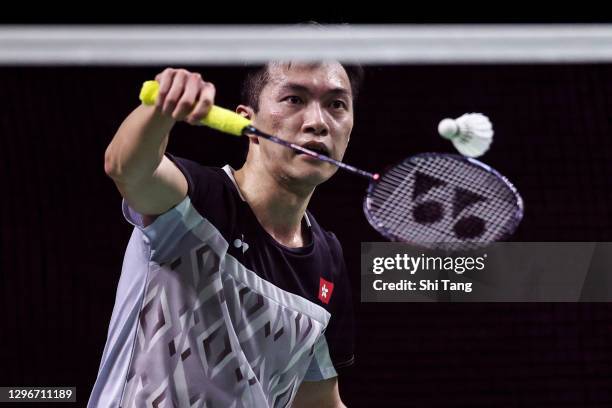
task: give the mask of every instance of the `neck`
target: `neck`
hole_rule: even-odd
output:
[[[287,247],[300,247],[308,244],[308,235],[302,227],[302,220],[315,187],[305,187],[299,188],[280,177],[273,176],[262,166],[251,165],[248,160],[242,168],[235,172],[234,176],[244,198],[250,206],[262,227],[276,240]]]

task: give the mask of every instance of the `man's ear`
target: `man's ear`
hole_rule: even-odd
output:
[[[255,113],[253,109],[249,106],[244,105],[240,104],[236,109],[236,113],[252,121],[255,117]],[[256,136],[250,136],[249,134],[249,140],[254,143],[258,145],[259,141]]]
[[[253,120],[254,116],[255,116],[254,112],[252,108],[248,106],[240,104],[236,109],[236,113],[237,113],[244,117],[248,119]]]

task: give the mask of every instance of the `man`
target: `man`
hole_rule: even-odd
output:
[[[135,226],[128,246],[100,370],[88,407],[176,406],[181,407],[341,407],[336,369],[353,363],[353,322],[350,289],[340,244],[334,235],[322,229],[306,208],[316,186],[330,178],[337,168],[257,137],[250,137],[246,162],[240,170],[209,168],[165,153],[170,130],[178,120],[196,125],[214,103],[215,88],[198,74],[179,69],[166,69],[155,78],[161,85],[155,107],[140,106],[122,123],[105,154],[105,172],[112,178],[124,199],[123,209],[126,219]],[[353,103],[360,77],[336,62],[308,63],[287,63],[275,62],[249,76],[244,89],[245,103],[236,109],[260,130],[342,160],[353,125]]]

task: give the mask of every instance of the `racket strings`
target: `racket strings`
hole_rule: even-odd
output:
[[[518,205],[516,192],[509,187],[506,180],[497,175],[471,163],[448,156],[430,156],[423,159],[418,159],[404,162],[387,172],[368,194],[368,210],[374,226],[399,240],[417,242],[487,242],[500,239],[513,230],[513,224],[518,222],[517,217]]]
[[[390,211],[398,216],[404,216],[406,210],[410,208],[412,199],[411,195],[405,193],[406,187],[401,185],[388,183],[385,181],[383,186],[381,182],[380,188],[373,192],[371,195],[373,207],[381,210],[379,211]],[[506,208],[490,200],[478,202],[480,211],[490,210],[488,211],[502,211],[506,210],[510,214],[514,212],[514,207],[511,205]],[[506,217],[502,215],[498,218],[503,219]]]
[[[515,200],[515,195],[507,187],[506,183],[500,183],[499,177],[492,174],[470,164],[447,158],[439,158],[434,161],[431,159],[421,160],[413,164],[404,162],[391,170],[390,173],[391,178],[396,174],[401,179],[408,177],[413,174],[415,170],[432,176],[438,178],[446,184],[464,188],[477,193],[488,194],[492,193],[490,186],[497,187],[497,192],[500,196],[509,200]],[[464,177],[467,170],[471,178]]]
[[[415,229],[412,224],[403,221],[410,209],[406,207],[400,208],[396,208],[390,209],[388,205],[386,208],[378,208],[384,215],[385,219],[379,216],[375,218],[380,222],[379,227],[385,227],[385,229],[404,240],[414,240]],[[427,226],[427,232],[429,236],[424,235],[422,231],[419,240],[427,242],[431,241],[452,240],[456,240],[456,236],[450,235],[448,230],[437,226],[435,223]],[[504,229],[506,223],[496,222],[488,219],[488,230],[500,230]],[[469,225],[462,224],[467,231],[466,235],[476,234],[476,227],[472,233]],[[435,211],[430,213],[433,217],[429,217],[427,213],[424,218],[433,218],[438,215]],[[483,235],[482,239],[489,239],[491,238]]]
[[[373,211],[376,216],[376,219],[380,222],[379,226],[384,227],[395,234],[400,235],[404,232],[410,234],[414,233],[414,225],[405,222],[405,217],[409,214],[411,209],[409,205],[396,205],[400,199],[398,196],[391,200],[384,199],[378,200],[373,200]],[[437,240],[438,241],[443,237],[449,237],[448,229],[438,227],[433,223],[427,226],[427,229],[432,229],[431,234],[431,240],[424,236],[423,241]],[[503,217],[498,217],[500,221],[488,219],[488,230],[494,230],[503,229],[506,223]],[[425,214],[421,214],[421,219],[435,219],[438,215],[438,211],[434,209],[429,209],[425,206]],[[404,239],[410,235],[403,235]],[[408,231],[409,227],[413,231]],[[408,196],[405,201],[408,202]],[[452,235],[450,236],[455,239]]]

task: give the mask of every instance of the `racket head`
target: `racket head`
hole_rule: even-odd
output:
[[[378,232],[391,241],[406,242],[428,249],[459,250],[479,248],[489,243],[508,239],[521,222],[524,211],[523,201],[518,191],[510,181],[494,169],[478,160],[453,154],[423,153],[405,159],[388,170],[376,181],[371,181],[363,205],[364,212],[368,221]]]

